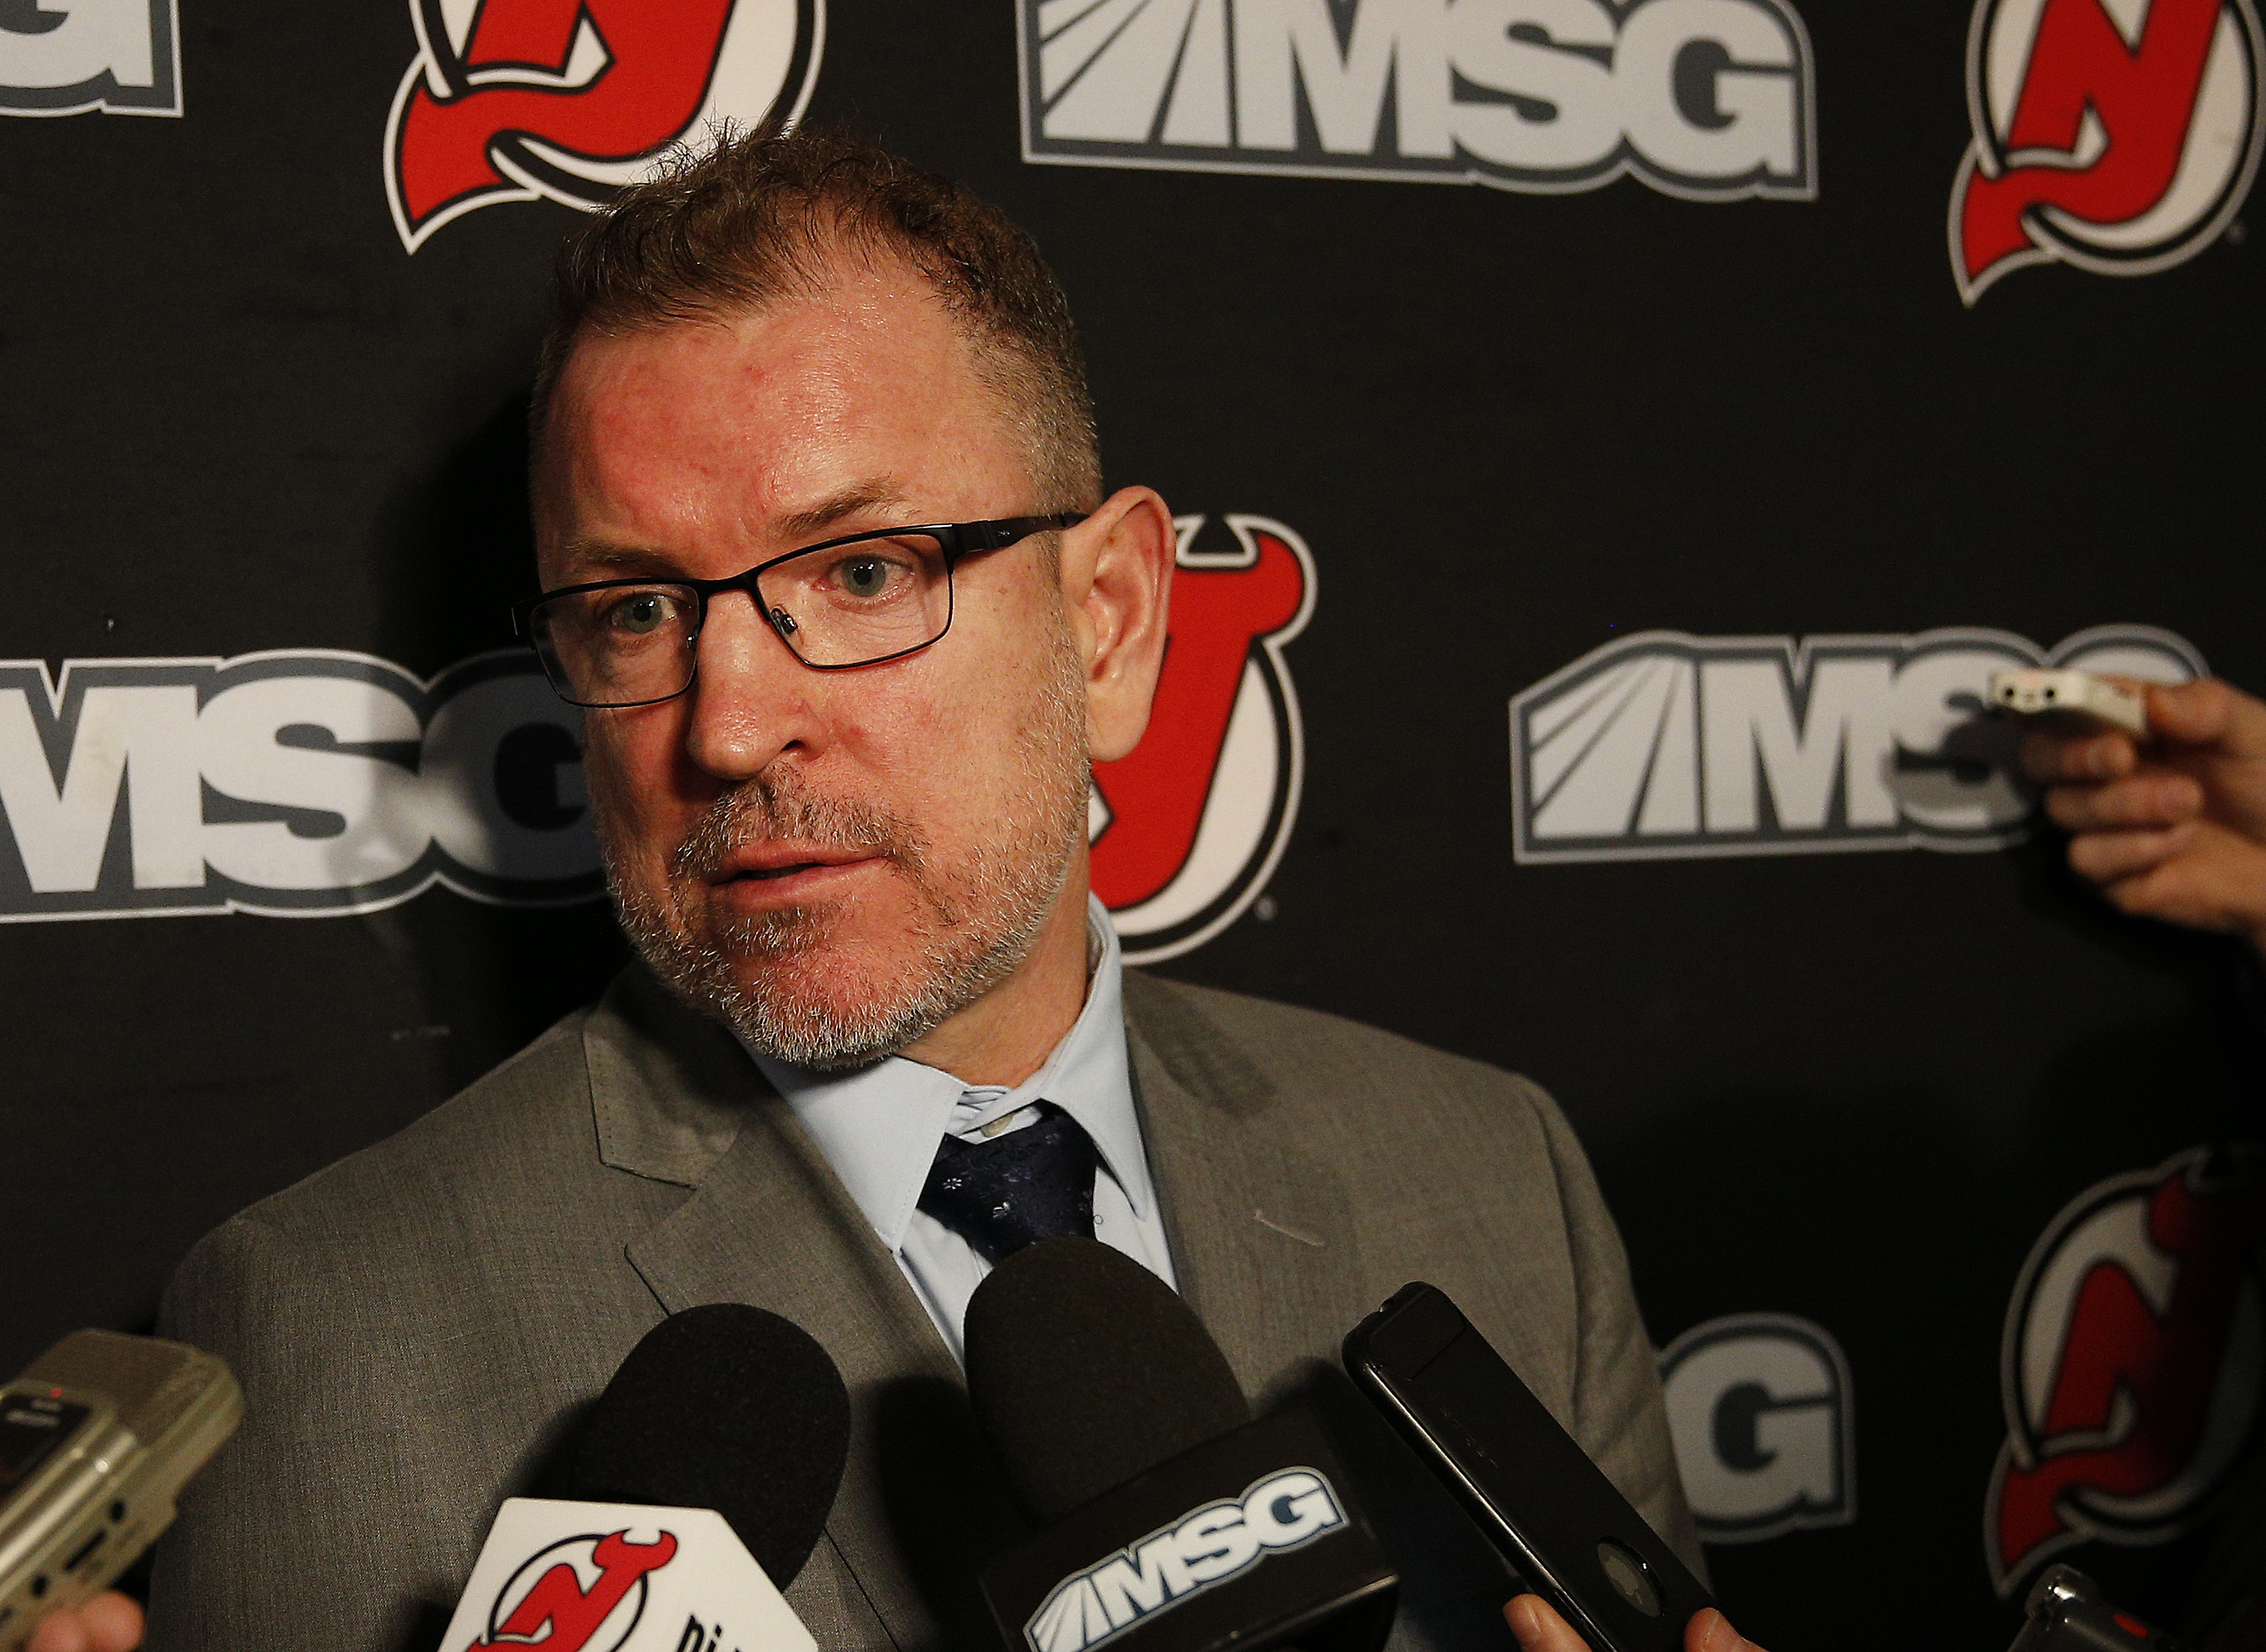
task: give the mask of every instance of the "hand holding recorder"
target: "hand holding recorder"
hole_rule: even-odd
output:
[[[132,1652],[142,1644],[144,1625],[143,1610],[132,1598],[114,1591],[104,1591],[75,1609],[58,1610],[41,1620],[26,1646],[26,1652]]]
[[[2069,864],[2123,912],[2242,936],[2266,954],[2266,705],[2215,678],[2175,686],[2128,683],[2145,698],[2147,734],[2140,738],[2102,723],[2043,720],[2024,742],[2023,763],[2030,776],[2044,784],[2050,816],[2072,833]]]
[[[243,1412],[242,1393],[222,1361],[186,1345],[91,1328],[66,1337],[0,1391],[0,1652],[130,1652],[143,1638],[142,1612],[135,1603],[105,1589],[170,1524],[179,1489],[229,1438]]]

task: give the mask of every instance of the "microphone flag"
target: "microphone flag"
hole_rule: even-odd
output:
[[[536,1647],[545,1652],[815,1652],[816,1643],[722,1516],[710,1509],[515,1497],[503,1502],[446,1633],[442,1652],[487,1652],[491,1648]]]
[[[1373,1652],[1392,1625],[1398,1579],[1350,1494],[1338,1458],[1311,1414],[1292,1409],[1210,1440],[1109,1492],[1004,1553],[987,1568],[981,1583],[1007,1644],[1018,1652],[1084,1652],[1106,1642],[1126,1652],[1213,1652],[1296,1642],[1319,1652]]]

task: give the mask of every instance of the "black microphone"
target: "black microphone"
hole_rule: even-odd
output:
[[[581,1501],[711,1509],[719,1511],[778,1590],[785,1590],[801,1569],[822,1531],[844,1471],[852,1425],[844,1379],[822,1346],[799,1326],[775,1313],[745,1305],[720,1303],[691,1308],[669,1317],[640,1341],[595,1404],[565,1480],[568,1495]]]
[[[1092,1239],[1062,1237],[1011,1255],[974,1292],[965,1322],[970,1400],[1020,1500],[1043,1530],[987,1567],[983,1589],[1008,1646],[1030,1652],[1078,1652],[1106,1641],[1124,1652],[1258,1652],[1294,1646],[1313,1652],[1375,1652],[1391,1629],[1399,1581],[1353,1497],[1344,1470],[1314,1417],[1297,1408],[1254,1422],[1229,1364],[1194,1313],[1169,1287],[1129,1257]]]
[[[442,1652],[474,1652],[534,1643],[569,1649],[608,1648],[616,1652],[815,1652],[815,1642],[781,1597],[819,1539],[843,1475],[850,1435],[849,1400],[838,1371],[820,1345],[790,1320],[749,1305],[718,1303],[669,1317],[634,1348],[588,1413],[557,1498],[513,1497],[499,1511],[453,1617]]]

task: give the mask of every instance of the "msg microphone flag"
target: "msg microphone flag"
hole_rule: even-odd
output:
[[[442,1644],[443,1652],[480,1652],[492,1648],[539,1646],[546,1652],[815,1652],[816,1643],[721,1515],[705,1509],[514,1497],[503,1503]]]
[[[1393,1624],[1399,1580],[1353,1497],[1345,1471],[1315,1416],[1298,1407],[1255,1422],[1231,1367],[1191,1308],[1141,1264],[1093,1239],[1068,1237],[1042,1240],[1007,1258],[976,1290],[967,1312],[969,1400],[1019,1499],[1043,1529],[997,1555],[980,1580],[1004,1643],[1017,1652],[1090,1652],[1107,1644],[1122,1652],[1378,1652]]]

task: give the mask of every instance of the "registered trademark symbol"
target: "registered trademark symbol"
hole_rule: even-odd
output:
[[[1277,917],[1278,906],[1272,895],[1261,895],[1253,906],[1254,916],[1261,922],[1271,922]]]
[[[2228,223],[2223,238],[2231,245],[2242,245],[2247,238],[2247,226],[2241,219],[2235,219]]]

